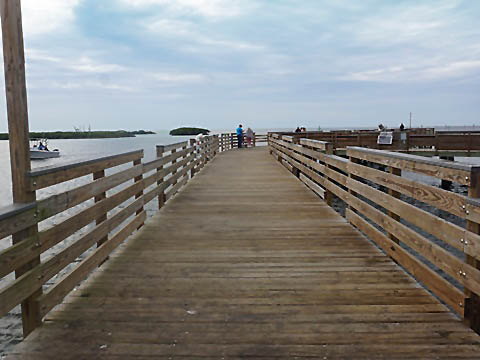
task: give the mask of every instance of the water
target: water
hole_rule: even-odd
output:
[[[167,131],[162,131],[155,134],[138,136],[134,138],[98,139],[55,140],[49,140],[49,149],[59,148],[61,152],[61,157],[55,159],[35,160],[31,162],[32,170],[39,167],[59,165],[85,160],[142,149],[145,151],[145,162],[155,158],[156,145],[164,145],[182,141],[192,138],[191,136],[170,136]],[[11,186],[11,179],[8,141],[0,141],[0,167],[2,171],[0,175],[0,206],[10,205],[12,201]]]

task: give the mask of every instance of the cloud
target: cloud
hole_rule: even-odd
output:
[[[52,85],[53,88],[72,90],[97,89],[112,90],[124,92],[138,92],[138,89],[133,87],[119,84],[92,80],[88,80],[86,81],[79,81],[57,82],[53,82]]]
[[[225,18],[238,16],[244,14],[250,10],[253,6],[249,1],[245,0],[165,0],[118,0],[125,5],[138,8],[152,6],[156,5],[164,7],[171,12],[176,13],[189,14],[194,14],[210,18]]]
[[[75,18],[74,9],[84,0],[48,0],[48,5],[45,1],[33,0],[22,0],[22,12],[24,33],[26,37],[42,35],[56,30],[61,28],[63,32],[72,24]]]
[[[25,50],[25,57],[27,61],[44,61],[58,63],[62,61],[62,59],[61,58],[50,54],[46,51],[37,49],[27,48]]]
[[[201,83],[207,81],[207,77],[203,75],[199,74],[177,73],[170,73],[164,72],[166,73],[155,73],[151,75],[155,80],[168,85],[176,84],[178,85],[182,84]]]
[[[236,51],[256,51],[263,50],[265,46],[250,43],[242,40],[230,40],[211,37],[207,35],[202,34],[202,31],[196,23],[173,19],[162,19],[155,20],[145,25],[148,30],[158,36],[177,39],[180,42],[177,45],[184,50],[190,52],[202,52],[202,50],[209,50],[204,47],[200,48],[200,46],[212,47],[218,49],[226,49]]]
[[[123,66],[117,64],[113,64],[97,62],[92,59],[88,57],[81,57],[78,61],[74,62],[66,67],[76,71],[88,73],[106,73],[121,72],[126,70],[127,68]]]
[[[473,72],[480,72],[480,60],[465,60],[463,61],[457,61],[439,64],[424,64],[405,66],[395,66],[384,68],[380,68],[357,72],[350,73],[339,77],[339,80],[354,81],[381,82],[397,82],[401,83],[430,81],[443,80],[451,78],[458,78],[468,76]]]

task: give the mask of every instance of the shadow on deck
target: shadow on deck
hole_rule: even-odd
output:
[[[14,349],[9,359],[138,359],[187,357],[216,359],[246,357],[261,358],[378,359],[414,359],[479,358],[480,338],[359,232],[270,156],[265,147],[222,152],[104,264],[101,269],[47,316],[45,323]]]

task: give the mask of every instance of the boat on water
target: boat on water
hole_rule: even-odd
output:
[[[34,160],[43,159],[55,158],[60,157],[60,153],[59,149],[50,150],[48,147],[48,143],[47,139],[31,139],[32,144],[30,148],[30,159]]]

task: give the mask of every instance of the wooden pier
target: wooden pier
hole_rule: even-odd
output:
[[[322,140],[332,134],[256,134],[250,149],[234,149],[238,144],[234,134],[220,134],[174,144],[157,145],[155,159],[144,162],[141,150],[31,171],[29,156],[29,132],[20,0],[2,0],[0,4],[14,204],[0,209],[0,240],[4,246],[0,253],[0,316],[4,316],[20,305],[25,340],[10,352],[8,359],[149,359],[158,358],[225,359],[241,358],[390,359],[480,359],[480,167],[386,150],[411,151],[448,157],[480,151],[479,134],[414,134],[406,137],[399,132],[396,147],[373,149],[376,134],[338,134]],[[459,191],[453,192],[435,186],[435,181],[451,184]],[[429,182],[402,176],[403,172],[429,177]],[[344,218],[332,209],[335,205],[343,204]],[[254,147],[258,142],[268,142],[268,147]],[[48,196],[40,197],[42,189],[48,189]],[[147,220],[147,210],[157,213]]]
[[[266,147],[225,151],[218,155],[175,196],[81,286],[65,298],[59,306],[47,315],[42,326],[34,330],[12,353],[7,359],[89,359],[206,358],[210,359],[235,358],[400,359],[475,359],[480,352],[480,337],[419,284],[398,265],[273,158]]]

